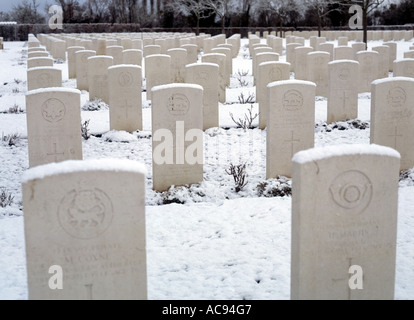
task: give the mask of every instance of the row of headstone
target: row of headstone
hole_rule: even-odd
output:
[[[104,160],[70,161],[33,168],[25,173],[22,184],[25,213],[25,235],[29,299],[78,299],[82,300],[115,299],[147,299],[146,227],[145,218],[145,186],[146,172],[144,166],[132,160]],[[396,239],[398,208],[398,183],[400,163],[400,154],[391,148],[375,145],[341,145],[321,148],[314,148],[296,153],[292,160],[292,194],[291,299],[340,300],[394,299],[396,259]],[[160,87],[155,95],[161,102],[169,102],[171,95],[178,94],[170,87]],[[192,87],[193,93],[182,87],[192,101],[200,100],[201,88]],[[283,92],[283,84],[276,87]],[[185,129],[184,123],[180,129]]]

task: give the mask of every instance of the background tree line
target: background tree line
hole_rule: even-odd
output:
[[[15,21],[20,24],[39,24],[46,23],[48,19],[48,10],[51,5],[56,4],[62,6],[64,14],[64,23],[137,23],[143,28],[173,28],[222,27],[286,27],[346,27],[352,14],[348,13],[349,6],[353,4],[360,4],[366,11],[366,25],[397,25],[414,24],[414,0],[401,0],[394,3],[390,3],[384,0],[50,0],[49,4],[44,7],[40,5],[38,0],[20,0],[10,12],[0,12],[0,21]]]

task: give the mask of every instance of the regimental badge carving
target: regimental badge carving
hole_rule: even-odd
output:
[[[388,103],[389,106],[395,108],[403,107],[405,104],[407,96],[405,90],[399,87],[395,87],[395,88],[390,89],[387,95],[387,99]]]
[[[301,109],[303,105],[303,96],[299,91],[295,90],[289,90],[284,94],[283,99],[283,106],[286,110],[291,111],[295,111]]]
[[[190,105],[188,98],[185,95],[181,94],[174,94],[169,98],[168,107],[169,113],[176,116],[179,115],[184,115],[188,112]]]
[[[269,79],[272,81],[278,81],[282,79],[282,73],[280,69],[281,68],[271,68],[269,72]]]
[[[52,78],[49,74],[45,73],[43,73],[38,76],[37,80],[41,88],[45,88],[50,87],[52,82]]]
[[[349,80],[351,75],[350,70],[349,68],[342,68],[339,73],[339,76],[338,76],[340,80],[345,80],[343,81]]]
[[[73,190],[66,195],[61,202],[58,211],[58,217],[61,227],[71,236],[75,238],[86,239],[94,238],[105,232],[112,222],[113,216],[113,206],[109,197],[102,190],[96,189],[92,189],[88,190]]]
[[[66,112],[66,108],[64,104],[59,100],[54,98],[52,98],[43,103],[43,104],[41,108],[42,117],[47,121],[52,123],[56,123],[62,120],[65,116]]]
[[[130,72],[121,72],[118,78],[118,82],[121,87],[131,87],[134,81],[133,76]]]
[[[369,178],[365,174],[360,171],[354,170],[350,170],[338,175],[331,184],[329,188],[333,201],[340,207],[347,210],[341,212],[353,211],[354,214],[358,214],[365,210],[370,203],[372,198],[372,184]]]

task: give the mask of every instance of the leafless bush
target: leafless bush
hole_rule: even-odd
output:
[[[10,206],[13,202],[14,196],[12,196],[12,194],[8,192],[6,188],[2,187],[0,189],[0,207],[5,208],[6,206]]]
[[[240,86],[243,87],[247,87],[249,84],[250,83],[243,78],[248,75],[248,71],[240,70],[238,70],[237,74],[236,72],[236,77],[239,82]]]
[[[91,134],[89,132],[89,126],[90,120],[88,120],[82,123],[81,124],[81,131],[82,137],[86,140],[88,140],[91,136]]]
[[[253,129],[255,128],[252,124],[254,120],[258,117],[259,114],[257,112],[254,116],[253,113],[253,106],[252,104],[249,110],[248,111],[248,115],[247,112],[244,116],[244,119],[239,118],[238,120],[235,119],[233,114],[231,113],[230,112],[230,116],[234,123],[240,128],[244,129],[245,132],[248,129]]]
[[[247,176],[246,169],[246,163],[237,165],[236,166],[231,163],[229,169],[225,170],[228,175],[232,175],[234,180],[235,186],[235,192],[239,192],[247,185],[248,181],[246,180]]]
[[[20,84],[22,81],[22,80],[15,78],[14,81],[16,84]]]
[[[238,97],[238,100],[240,104],[249,104],[254,103],[255,99],[255,95],[254,94],[249,92],[249,94],[246,98],[242,92]]]
[[[25,111],[18,106],[20,105],[14,104],[13,106],[9,108],[8,112],[5,112],[11,114],[17,114],[22,113]]]
[[[17,88],[15,88],[11,91],[14,93],[18,93],[21,91]]]
[[[20,135],[17,133],[13,134],[10,134],[6,136],[3,133],[2,136],[2,142],[4,142],[9,146],[16,146],[17,143],[20,139]]]

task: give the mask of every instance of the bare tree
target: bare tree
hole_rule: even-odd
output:
[[[363,37],[363,41],[367,46],[368,36],[367,38],[368,22],[368,15],[373,11],[383,4],[385,0],[342,0],[341,3],[346,6],[358,5],[361,7],[362,11],[362,15]]]
[[[221,22],[222,34],[225,34],[225,26],[226,18],[229,18],[231,13],[236,13],[240,3],[240,1],[236,0],[205,0],[206,4],[207,7],[211,10],[220,18]]]
[[[305,0],[305,4],[307,8],[314,12],[317,18],[318,22],[318,34],[319,38],[321,35],[322,23],[324,18],[329,14],[334,11],[340,10],[337,8],[339,7],[333,7],[336,5],[340,5],[341,1],[339,0],[338,1],[334,0]]]
[[[276,15],[279,23],[280,33],[281,38],[282,36],[282,30],[283,26],[287,21],[289,17],[289,12],[293,10],[299,10],[297,1],[293,0],[263,0],[258,4],[258,9],[268,13],[272,13]]]
[[[205,0],[174,0],[167,4],[167,8],[177,14],[181,14],[187,16],[194,15],[197,21],[196,30],[196,34],[199,35],[200,20],[206,18],[211,17],[212,13],[209,6],[207,5]]]
[[[39,5],[37,0],[31,0],[30,2],[27,0],[23,0],[19,5],[14,6],[10,14],[13,20],[21,24],[39,24],[45,22],[45,17],[38,12]]]

